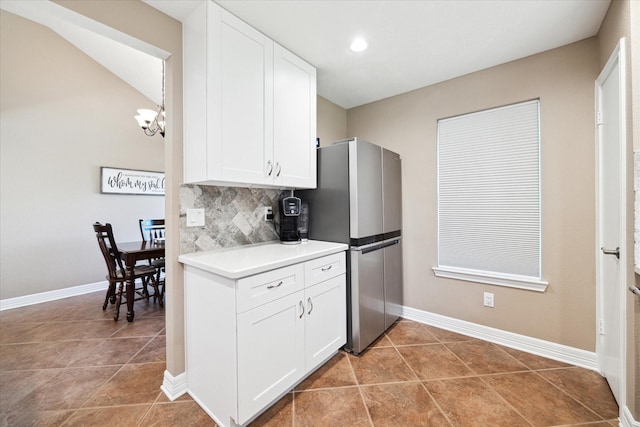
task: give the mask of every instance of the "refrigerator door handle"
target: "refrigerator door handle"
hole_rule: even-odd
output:
[[[399,238],[395,238],[389,241],[386,241],[381,244],[380,248],[385,248],[399,243],[400,241],[400,239]]]
[[[400,237],[391,239],[366,245],[359,247],[355,247],[351,250],[359,251],[363,254],[369,253],[387,247],[400,243]]]

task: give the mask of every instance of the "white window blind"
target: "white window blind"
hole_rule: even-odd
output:
[[[539,101],[535,100],[445,119],[438,120],[438,267],[434,268],[435,275],[543,291],[547,283],[542,280],[541,273],[540,165]]]

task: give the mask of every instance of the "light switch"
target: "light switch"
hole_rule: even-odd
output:
[[[192,227],[205,226],[205,209],[186,209],[186,227]]]

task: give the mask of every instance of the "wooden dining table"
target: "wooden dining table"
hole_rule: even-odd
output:
[[[165,246],[164,241],[161,242],[155,241],[140,241],[116,243],[126,270],[126,287],[125,287],[127,307],[127,321],[132,322],[134,318],[134,295],[135,291],[134,274],[134,267],[138,261],[165,257]]]

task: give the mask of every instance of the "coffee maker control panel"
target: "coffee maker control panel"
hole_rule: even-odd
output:
[[[283,212],[285,216],[299,216],[301,212],[301,199],[296,197],[287,197],[282,200],[283,207],[282,205]]]

